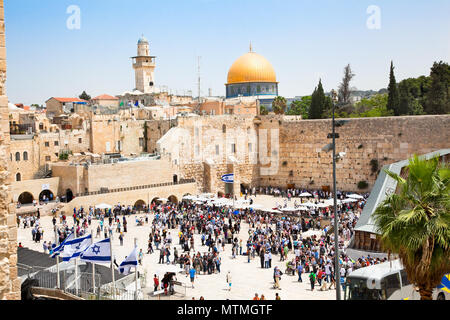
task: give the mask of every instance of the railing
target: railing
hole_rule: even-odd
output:
[[[176,182],[170,182],[164,183],[154,184],[139,186],[112,189],[82,193],[78,193],[74,196],[76,197],[84,197],[94,195],[112,193],[130,191],[143,189],[147,189],[160,187],[169,186],[179,185],[193,183],[195,182],[195,179],[191,178],[193,179],[180,179],[180,181]]]

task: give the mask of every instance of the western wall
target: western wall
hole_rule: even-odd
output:
[[[230,115],[179,120],[178,127],[184,129],[183,138],[189,148],[180,148],[185,142],[167,139],[160,143],[160,152],[169,156],[172,162],[177,165],[183,178],[195,178],[199,186],[204,192],[227,193],[225,185],[220,179],[223,174],[235,173],[235,192],[239,192],[241,183],[244,187],[262,186],[289,187],[315,189],[332,188],[332,153],[321,151],[325,145],[333,141],[326,136],[332,131],[331,120],[301,120],[297,117],[283,116],[267,116],[259,117]],[[337,162],[337,186],[339,190],[358,192],[370,192],[379,172],[384,165],[409,158],[414,154],[419,155],[450,147],[450,115],[440,116],[421,116],[347,119],[347,123],[335,129],[340,136],[336,143],[336,152],[346,152],[345,157]],[[362,181],[367,182],[367,188],[360,189],[357,184]],[[257,164],[255,161],[257,154],[257,144],[260,152]]]

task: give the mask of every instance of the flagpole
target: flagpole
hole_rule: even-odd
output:
[[[60,280],[59,263],[59,252],[56,256],[57,262],[56,269],[57,267],[57,288],[60,289]],[[56,224],[55,225],[55,250],[58,245],[58,236]]]
[[[136,263],[135,272],[135,300],[138,300],[138,266]],[[135,246],[137,249],[137,238],[134,239]]]
[[[116,299],[115,284],[114,270],[113,255],[112,241],[112,237],[110,237],[110,253],[111,263],[112,281],[113,297],[114,301]]]
[[[93,291],[94,296],[95,294],[95,263],[91,262],[92,264],[92,277]],[[91,228],[91,245],[94,244],[94,232]]]
[[[75,265],[75,294],[78,295],[79,288],[78,283],[78,267],[77,258],[74,259]],[[77,230],[74,225],[74,230],[75,234],[74,238],[76,239],[78,238],[77,231]]]

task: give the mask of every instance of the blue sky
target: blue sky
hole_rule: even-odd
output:
[[[5,0],[7,60],[7,93],[11,102],[28,104],[35,103],[43,104],[50,96],[77,96],[84,90],[93,96],[105,93],[115,95],[134,88],[134,77],[130,57],[135,55],[137,41],[142,33],[149,40],[151,54],[157,56],[156,85],[164,85],[181,94],[190,89],[196,94],[197,70],[197,56],[201,56],[202,82],[202,95],[206,95],[211,87],[213,95],[224,95],[228,69],[237,58],[248,51],[250,40],[255,51],[266,57],[273,65],[277,73],[280,94],[287,97],[311,94],[321,77],[326,91],[339,86],[345,64],[350,63],[356,76],[352,85],[362,90],[387,88],[390,59],[395,61],[397,80],[428,74],[433,62],[439,60],[450,61],[450,0],[413,1],[395,0],[167,0]],[[65,12],[70,5],[78,5],[81,11],[81,29],[69,30],[65,24],[70,15]],[[365,24],[370,15],[366,11],[370,5],[377,5],[381,11],[381,30],[369,30]]]

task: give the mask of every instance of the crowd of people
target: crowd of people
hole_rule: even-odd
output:
[[[159,253],[159,264],[171,264],[179,266],[180,270],[190,277],[193,288],[197,275],[209,275],[221,273],[221,255],[229,244],[231,257],[246,256],[248,264],[254,259],[260,259],[260,268],[273,268],[273,287],[281,290],[280,279],[284,274],[298,277],[299,282],[305,281],[308,276],[313,291],[318,284],[319,290],[328,290],[336,288],[334,234],[331,229],[331,222],[334,216],[330,208],[314,208],[301,215],[281,215],[250,209],[236,210],[230,207],[190,201],[183,201],[179,203],[152,203],[149,207],[142,208],[145,216],[135,218],[136,226],[149,226],[147,254]],[[58,236],[57,244],[44,243],[44,251],[50,253],[53,247],[63,241],[70,232],[76,232],[77,236],[81,236],[89,230],[93,219],[98,220],[96,237],[109,237],[118,232],[121,246],[127,230],[127,217],[137,213],[138,208],[119,204],[109,209],[97,209],[93,207],[74,209],[72,216],[74,225],[70,228],[64,213],[59,213],[59,227],[57,223],[57,213],[53,218],[53,227]],[[342,278],[337,280],[343,285],[346,276],[358,268],[383,262],[369,256],[354,260],[347,256],[346,247],[351,237],[365,202],[362,200],[338,205],[339,225],[339,271]],[[298,189],[283,190],[267,187],[248,190],[243,195],[247,198],[259,193],[274,195],[279,194],[288,201],[306,191]],[[166,273],[161,281],[155,274],[154,290],[162,289],[166,293],[173,293],[173,282],[176,281],[175,273]],[[309,200],[316,204],[330,197],[329,193],[321,191],[308,191],[313,195]],[[39,230],[39,217],[27,217],[19,220],[27,227]],[[247,223],[249,227],[248,235],[241,235],[241,223]],[[231,275],[228,271],[226,275],[227,283],[231,291]],[[200,237],[202,243],[195,243],[194,234]],[[343,200],[347,194],[339,192],[338,198]],[[316,230],[315,234],[304,236],[309,230]],[[33,239],[39,239],[39,231],[33,233]],[[140,264],[144,254],[140,249]]]

